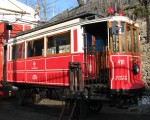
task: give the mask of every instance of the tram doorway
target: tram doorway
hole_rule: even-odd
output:
[[[84,26],[85,38],[84,42],[85,64],[85,79],[89,84],[89,80],[91,80],[93,85],[93,82],[97,84],[98,83],[108,83],[108,77],[107,60],[107,55],[108,37],[108,31],[107,22],[102,22],[98,23],[91,24]]]

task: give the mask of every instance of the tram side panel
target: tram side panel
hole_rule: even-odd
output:
[[[45,83],[44,68],[45,65],[44,58],[40,57],[42,58],[36,59],[37,58],[30,59],[25,61],[26,66],[25,70],[26,74],[25,72],[26,80],[25,78],[26,83],[31,83],[36,84],[34,83],[40,84],[38,83],[44,84]]]
[[[130,81],[131,79],[130,84],[132,84],[132,87],[130,88],[135,89],[139,89],[143,87],[144,86],[144,82],[142,80],[142,74],[141,61],[141,57],[137,55],[133,55],[132,57],[129,57],[129,62],[130,70],[129,75],[130,73]]]
[[[39,85],[44,85],[49,86],[47,85],[54,86],[69,86],[69,77],[68,68],[69,62],[79,62],[83,63],[84,58],[83,57],[83,53],[81,52],[83,47],[82,46],[83,42],[80,38],[82,37],[80,33],[80,29],[78,32],[78,29],[73,29],[71,33],[72,34],[71,38],[70,42],[71,40],[70,48],[72,52],[64,53],[53,55],[48,55],[45,57],[43,56],[17,60],[11,60],[11,48],[9,51],[8,55],[9,55],[7,63],[7,82],[12,83],[26,84],[26,85],[30,84]],[[8,50],[10,47],[11,46],[8,46]]]
[[[127,56],[116,55],[112,55],[110,56],[111,76],[111,80],[109,81],[111,81],[110,85],[111,83],[111,87],[112,91],[114,88],[114,90],[119,89],[126,89],[127,86],[125,85],[128,85],[129,81],[129,77],[130,77],[128,74],[129,64],[127,60]]]
[[[7,62],[7,82],[14,82],[25,83],[25,61],[23,60],[17,60],[19,61],[15,60],[17,61],[11,61]]]
[[[123,89],[125,90],[134,89],[138,89],[143,87],[144,86],[142,81],[141,74],[141,67],[140,56],[123,55],[111,55],[110,58],[111,74],[112,72],[111,77],[111,89],[121,89],[119,90]],[[134,69],[133,67],[135,63],[138,67],[139,65],[139,71],[136,72],[138,73],[134,73]]]

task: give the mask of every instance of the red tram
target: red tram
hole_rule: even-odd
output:
[[[144,84],[141,77],[141,61],[140,52],[139,29],[137,24],[132,20],[124,16],[115,16],[99,18],[94,16],[92,19],[89,17],[83,18],[83,16],[72,19],[65,20],[61,20],[58,22],[49,22],[43,25],[33,29],[21,33],[17,35],[13,38],[8,41],[7,45],[4,50],[7,51],[6,72],[6,80],[3,80],[5,84],[15,88],[19,89],[17,93],[24,93],[19,91],[30,90],[37,95],[40,91],[45,90],[50,94],[54,91],[60,89],[65,92],[68,87],[68,91],[72,94],[78,91],[82,91],[85,95],[87,99],[92,100],[98,101],[97,104],[102,101],[108,99],[114,103],[120,101],[124,103],[128,101],[136,101],[138,97],[140,97],[144,88]]]

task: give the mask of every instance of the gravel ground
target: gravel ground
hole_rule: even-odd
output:
[[[61,107],[63,103],[61,102],[52,100],[44,99],[39,103],[37,104],[31,104],[31,102],[29,101],[25,102],[24,106],[18,106],[15,98],[7,98],[3,99],[0,99],[0,120],[58,120],[62,109],[62,107]],[[146,105],[138,107],[133,107],[129,109],[118,109],[114,107],[108,107],[108,105],[104,105],[102,110],[97,114],[91,114],[89,113],[86,119],[87,120],[149,120],[150,118],[150,105]]]

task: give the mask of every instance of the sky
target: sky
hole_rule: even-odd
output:
[[[48,19],[49,19],[58,14],[67,9],[71,9],[75,7],[76,6],[78,6],[78,4],[77,0],[47,0],[48,4],[48,9],[47,9],[49,17]],[[18,1],[28,5],[32,7],[34,7],[35,4],[36,3],[31,3],[31,0],[16,0]],[[32,0],[32,2],[36,1],[37,0]],[[34,5],[30,5],[30,4],[34,4]],[[55,9],[52,9],[53,8]]]

